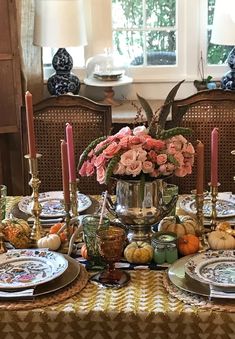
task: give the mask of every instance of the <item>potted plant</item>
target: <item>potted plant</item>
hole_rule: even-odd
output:
[[[212,76],[210,75],[209,74],[206,78],[204,72],[204,60],[201,52],[200,60],[199,63],[198,67],[201,80],[194,80],[194,85],[198,91],[204,90],[207,89],[215,89],[217,86],[215,82],[214,81],[210,81],[212,80]]]

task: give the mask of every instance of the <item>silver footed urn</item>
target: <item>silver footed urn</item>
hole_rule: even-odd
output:
[[[128,180],[118,179],[116,187],[116,201],[113,205],[109,204],[109,209],[118,219],[121,223],[125,225],[128,231],[128,241],[150,241],[152,234],[152,226],[160,221],[164,217],[170,213],[176,202],[178,196],[173,196],[171,200],[166,204],[164,200],[164,189],[166,182],[162,179],[156,179],[152,181],[143,183],[139,180]]]

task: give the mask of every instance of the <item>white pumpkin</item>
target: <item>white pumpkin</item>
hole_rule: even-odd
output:
[[[43,237],[37,241],[37,246],[40,248],[49,248],[51,250],[56,250],[60,247],[61,243],[61,240],[59,235],[55,234],[49,234],[44,237]]]
[[[218,230],[211,232],[208,237],[208,242],[211,248],[211,249],[218,250],[235,249],[235,238],[231,235],[224,231],[221,231]]]
[[[158,229],[159,231],[170,232],[176,233],[178,238],[183,236],[187,234],[191,234],[196,235],[196,231],[198,228],[197,221],[193,218],[189,216],[170,216],[162,219],[159,224]]]

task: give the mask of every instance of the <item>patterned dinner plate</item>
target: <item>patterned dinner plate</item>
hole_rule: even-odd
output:
[[[209,250],[209,251],[192,256],[185,264],[185,273],[193,279],[206,284],[210,283],[214,285],[231,287],[235,287],[235,251],[231,250]],[[217,276],[220,274],[224,275],[220,278]],[[224,268],[222,267],[224,264]]]
[[[221,199],[218,199],[216,205],[217,217],[220,218],[231,217],[235,216],[235,205],[234,201],[225,200]],[[180,203],[180,207],[185,211],[188,213],[191,213],[196,214],[196,203],[194,197],[190,196],[183,199]],[[212,203],[210,198],[205,198],[204,200],[203,213],[205,217],[210,217],[211,215],[211,207]]]
[[[0,289],[15,289],[33,287],[50,281],[58,277],[64,273],[68,266],[68,260],[64,258],[62,254],[50,251],[46,249],[21,249],[17,250],[11,250],[6,253],[0,255]]]
[[[59,217],[63,217],[65,214],[63,203],[63,191],[53,191],[51,192],[39,193],[39,201],[42,207],[42,211],[40,217],[50,218]],[[92,203],[91,199],[87,196],[78,192],[77,196],[78,200],[78,214],[90,207]],[[18,205],[19,209],[23,212],[31,215],[32,203],[32,197],[26,196],[21,199]]]
[[[215,286],[230,287],[235,287],[235,258],[222,258],[214,259],[210,259],[205,261],[198,265],[195,270],[196,274],[200,277],[205,281],[206,281],[210,284]]]

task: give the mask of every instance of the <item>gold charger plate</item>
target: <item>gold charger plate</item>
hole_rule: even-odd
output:
[[[79,277],[81,265],[74,259],[66,255],[64,255],[68,262],[68,267],[64,273],[58,277],[46,283],[39,285],[37,285],[34,289],[33,295],[32,296],[22,297],[22,298],[18,296],[13,297],[13,296],[2,296],[1,295],[0,300],[18,300],[23,298],[28,299],[33,299],[36,297],[43,296],[47,294],[53,293],[71,284],[75,281],[75,279]]]
[[[202,283],[198,281],[194,280],[185,274],[185,265],[188,260],[193,256],[189,255],[181,258],[172,264],[170,268],[168,270],[168,276],[170,280],[174,285],[180,289],[184,290],[184,291],[193,293],[208,297],[210,296],[210,289],[209,285]]]

